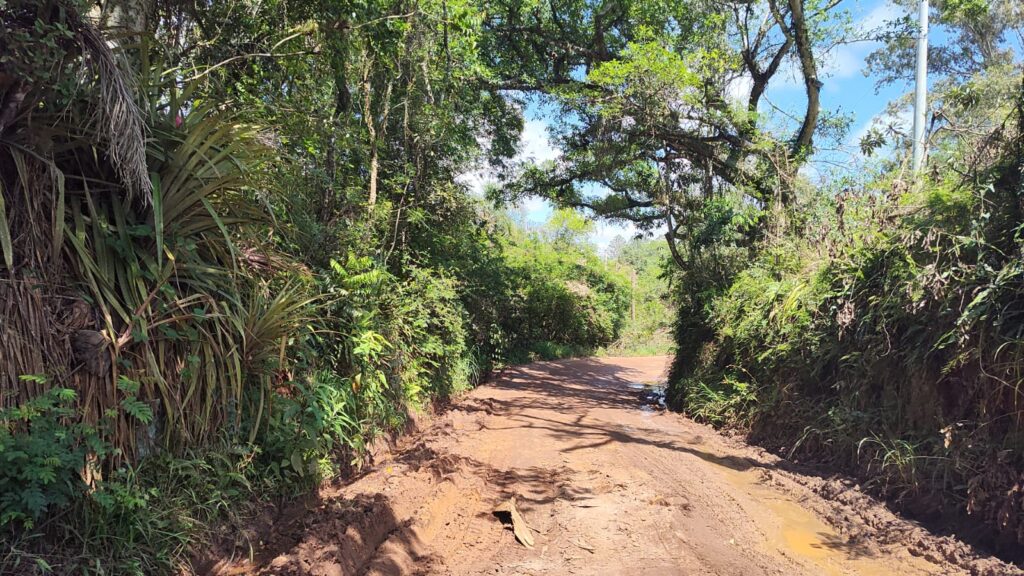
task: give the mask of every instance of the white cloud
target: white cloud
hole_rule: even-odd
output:
[[[850,78],[861,73],[864,67],[866,57],[873,51],[880,46],[879,42],[866,40],[848,44],[842,44],[829,51],[822,60],[821,72],[825,75],[839,79]],[[902,9],[890,2],[882,1],[865,13],[853,13],[856,35],[865,36],[869,33],[885,26],[890,22],[897,20],[904,15]]]
[[[881,112],[865,122],[849,135],[847,146],[854,150],[857,158],[863,158],[859,148],[860,142],[872,128],[886,128],[890,126],[906,134],[911,133],[913,121],[913,111],[911,107],[906,107],[891,115],[886,111]],[[884,155],[892,151],[891,146],[886,146],[879,153]]]
[[[873,48],[873,43],[859,43],[838,46],[827,55],[822,66],[823,75],[841,79],[850,78],[860,74],[864,66],[866,57]]]
[[[529,161],[540,163],[557,159],[563,152],[555,146],[548,135],[546,123],[538,120],[527,120],[524,125],[519,144],[519,153],[515,156],[515,161]],[[488,184],[497,184],[497,178],[495,172],[487,166],[472,169],[457,176],[456,180],[465,185],[476,195],[482,195],[485,188]],[[480,144],[486,147],[486,142]]]
[[[735,103],[745,103],[749,98],[753,83],[753,79],[747,75],[741,75],[730,80],[725,87],[726,97],[731,101]]]
[[[478,168],[461,174],[456,177],[456,181],[468,187],[472,193],[478,196],[482,196],[486,184],[494,182],[493,174],[487,168]]]
[[[521,160],[530,160],[537,163],[542,163],[550,160],[554,160],[561,156],[562,151],[556,147],[549,137],[547,123],[539,120],[526,120],[520,142],[520,151],[517,158]]]
[[[517,208],[522,211],[527,222],[534,224],[539,224],[547,221],[554,210],[553,204],[547,199],[535,197],[530,197],[518,203]]]
[[[835,46],[824,54],[819,55],[819,75],[825,82],[825,90],[834,91],[841,89],[835,82],[826,79],[848,79],[862,74],[867,56],[881,45],[875,41],[864,40]],[[854,35],[864,37],[869,33],[905,15],[901,8],[886,0],[882,0],[868,10],[851,10],[854,23]],[[790,57],[783,64],[771,83],[770,91],[777,95],[795,91],[804,91],[804,86],[798,62]]]
[[[870,31],[881,27],[906,15],[903,9],[902,9],[894,3],[886,1],[881,1],[865,15],[859,19],[858,25],[862,31]]]
[[[540,163],[558,159],[562,154],[562,150],[550,139],[547,122],[532,119],[525,122],[519,145],[519,152],[516,157],[516,161],[529,161]],[[617,235],[632,239],[638,231],[632,223],[614,223],[597,219],[589,240],[603,252]],[[519,202],[515,207],[525,225],[538,225],[547,221],[554,210],[553,204],[548,200],[536,197],[530,197]],[[496,176],[488,166],[462,173],[456,180],[466,185],[476,194],[482,194],[486,185],[496,183]]]
[[[852,146],[858,146],[860,142],[869,132],[871,128],[875,126],[881,115],[876,115],[865,122],[858,128],[849,135],[848,144]]]
[[[637,233],[637,228],[632,223],[626,222],[626,223],[602,221],[597,221],[589,239],[595,245],[601,253],[605,253],[611,241],[618,236],[628,239],[635,237]]]
[[[815,166],[809,163],[803,165],[798,169],[798,173],[803,177],[808,180],[813,182],[821,178],[821,171]]]
[[[550,139],[547,123],[532,119],[525,122],[520,141],[520,149],[516,158],[520,161],[530,161],[538,164],[557,159],[561,156],[562,152]],[[517,208],[523,211],[527,221],[531,223],[542,223],[549,218],[553,210],[553,205],[547,200],[535,197],[530,197],[520,202]]]

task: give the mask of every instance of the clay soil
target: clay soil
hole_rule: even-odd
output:
[[[323,486],[317,496],[270,514],[250,550],[208,565],[208,573],[324,576],[426,574],[569,575],[1010,575],[1024,572],[980,553],[951,536],[939,537],[896,515],[864,494],[850,480],[798,471],[775,456],[651,404],[649,385],[663,382],[667,357],[582,359],[540,363],[509,369],[429,421],[351,483]],[[513,497],[535,543],[530,549],[517,540],[506,516],[492,512]]]

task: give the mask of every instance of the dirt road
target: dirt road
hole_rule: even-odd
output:
[[[214,572],[318,576],[424,574],[753,575],[856,575],[1021,574],[1013,567],[977,554],[952,538],[938,538],[865,497],[850,482],[789,472],[773,456],[676,415],[643,404],[643,385],[663,381],[666,357],[588,359],[540,363],[508,370],[494,382],[476,389],[350,485],[323,488],[317,499],[277,516],[252,561],[221,562]],[[523,546],[493,510],[513,496],[531,532],[534,548]]]

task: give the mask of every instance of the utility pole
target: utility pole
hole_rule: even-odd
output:
[[[912,165],[914,173],[919,173],[924,163],[925,148],[925,130],[927,99],[927,73],[929,0],[920,0],[919,13],[919,34],[917,42],[917,49],[915,95],[913,130],[913,152]]]

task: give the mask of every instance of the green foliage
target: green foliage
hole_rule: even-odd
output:
[[[629,283],[624,273],[599,257],[592,246],[582,239],[579,232],[586,224],[564,211],[557,211],[540,230],[515,232],[505,247],[511,269],[510,291],[506,298],[511,303],[506,330],[510,337],[509,356],[517,361],[529,358],[531,354],[550,355],[560,348],[575,354],[609,344],[616,338],[624,323],[629,303]],[[536,343],[544,343],[544,350],[531,350]]]
[[[931,3],[930,27],[941,32],[930,41],[928,60],[930,76],[959,83],[984,70],[1012,62],[1016,58],[1013,43],[1004,40],[1019,33],[1024,26],[1024,16],[1014,0],[941,0]],[[867,71],[876,77],[879,85],[912,79],[914,72],[914,56],[916,32],[916,20],[908,16],[888,22],[880,29],[869,31],[880,38],[882,45],[867,58]],[[915,14],[916,3],[900,0],[898,4],[905,14]]]
[[[513,276],[501,245],[483,226],[487,217],[454,178],[480,156],[497,163],[514,154],[520,114],[485,84],[477,53],[478,13],[467,3],[423,3],[411,10],[389,4],[286,3],[218,4],[199,10],[178,2],[152,7],[185,27],[147,30],[130,49],[121,35],[104,35],[84,14],[84,2],[4,2],[0,97],[4,103],[0,165],[3,332],[24,336],[4,339],[4,398],[24,403],[4,415],[4,538],[23,543],[5,562],[32,557],[60,572],[150,574],[180,572],[192,547],[214,537],[213,524],[231,521],[231,509],[254,495],[293,494],[360,465],[373,438],[400,429],[408,413],[478,383],[494,363],[506,362],[500,301],[507,293],[485,283]],[[17,373],[52,371],[50,381],[16,382]],[[483,132],[494,145],[485,155],[476,137]],[[53,396],[70,387],[82,393],[75,400]],[[111,448],[92,447],[94,431]],[[252,60],[253,49],[276,56]],[[89,486],[79,476],[93,472]]]
[[[527,349],[521,352],[516,358],[525,362],[532,361],[541,360],[545,361],[590,356],[595,352],[594,348],[575,344],[569,344],[547,341],[538,341],[530,344]]]
[[[442,272],[418,268],[412,270],[409,278],[396,292],[398,301],[394,314],[398,341],[405,343],[396,360],[404,395],[413,404],[421,404],[427,399],[447,400],[455,394],[466,390],[478,380],[473,364],[467,327],[469,319],[460,299],[458,281]]]
[[[727,425],[738,426],[749,422],[751,413],[758,405],[758,397],[751,388],[751,384],[743,380],[737,380],[725,375],[720,381],[708,382],[698,379],[691,381],[682,381],[678,386],[688,390],[687,405],[692,407],[690,411],[693,417],[720,426]]]
[[[704,326],[715,320],[711,300],[724,291],[757,237],[759,208],[735,198],[760,198],[765,189],[733,190],[727,201],[690,204],[696,186],[749,180],[737,173],[790,145],[758,127],[755,110],[725,98],[731,77],[749,70],[729,36],[754,34],[722,7],[634,0],[609,8],[578,0],[536,6],[499,1],[429,0],[413,4],[311,0],[194,3],[157,0],[132,3],[140,10],[102,10],[80,0],[0,1],[0,304],[0,348],[3,400],[1,447],[4,539],[19,543],[3,562],[35,561],[35,569],[88,574],[186,572],[190,549],[226,535],[249,499],[293,494],[362,465],[371,441],[401,429],[411,411],[427,409],[480,382],[495,365],[590,352],[616,342],[635,351],[667,327],[661,264],[636,255],[614,262],[601,259],[585,240],[594,224],[578,212],[560,211],[539,229],[517,224],[483,206],[458,178],[483,165],[514,172],[524,89],[549,93],[578,125],[559,126],[570,149],[556,171],[565,203],[636,221],[647,232],[676,217],[672,236],[701,271],[685,280],[705,283],[689,304]],[[800,20],[782,4],[777,32],[751,36],[753,62],[800,55],[776,36]],[[589,204],[574,184],[585,181],[606,184],[618,192]],[[830,15],[815,11],[809,22],[816,42],[829,39],[819,27]],[[779,156],[795,166],[809,141]],[[537,28],[511,30],[507,22],[537,21]],[[508,185],[508,197],[524,191],[525,177]],[[644,139],[671,127],[659,146]],[[51,378],[18,380],[38,372]]]
[[[43,395],[13,408],[0,409],[0,523],[0,529],[15,524],[31,528],[44,513],[65,507],[84,491],[84,486],[79,475],[85,467],[87,453],[92,449],[101,448],[97,432],[82,424],[73,423],[75,391],[64,388],[53,388]]]
[[[360,406],[361,399],[352,381],[341,379],[327,371],[313,374],[308,383],[292,383],[288,390],[278,394],[273,401],[278,406],[270,417],[265,434],[260,437],[258,458],[268,478],[279,478],[283,483],[292,484],[299,488],[314,486],[321,480],[337,473],[337,463],[356,464],[365,447],[367,428]]]
[[[92,489],[65,512],[59,523],[51,523],[46,529],[48,537],[64,544],[35,557],[36,571],[24,564],[28,557],[9,556],[0,560],[0,569],[17,573],[38,573],[117,574],[144,575],[173,572],[188,563],[196,542],[216,539],[246,548],[255,544],[247,541],[245,528],[254,514],[253,499],[274,497],[283,489],[259,464],[256,453],[249,449],[235,446],[218,446],[217,448],[175,457],[165,454],[148,458],[134,466],[121,468],[102,480],[97,479]],[[16,546],[22,550],[31,550],[34,538],[26,535]],[[47,565],[49,570],[38,569],[41,564]]]
[[[512,167],[509,184],[491,192],[504,200],[539,194],[559,206],[584,209],[609,220],[630,222],[645,233],[663,229],[681,241],[692,221],[700,218],[700,199],[711,199],[719,192],[745,195],[752,204],[790,204],[799,181],[797,170],[811,156],[818,141],[844,139],[850,118],[820,110],[819,58],[835,46],[849,41],[848,15],[836,3],[807,5],[773,1],[730,4],[625,0],[611,7],[594,0],[558,0],[542,6],[513,1],[489,0],[485,25],[494,33],[484,36],[488,61],[510,88],[546,96],[544,102],[558,110],[551,132],[563,152],[556,160],[540,165],[529,163]],[[794,110],[780,110],[763,99],[787,67],[791,63],[807,96]],[[543,57],[527,57],[533,44],[547,46]],[[510,33],[502,27],[508,22],[529,22]],[[502,56],[510,50],[516,58]]]
[[[884,200],[869,190],[832,198],[812,196],[804,201],[820,205],[806,212],[799,229],[757,246],[752,259],[712,286],[699,332],[689,320],[683,329],[668,397],[673,405],[712,423],[749,429],[753,437],[794,457],[824,459],[863,477],[867,486],[914,511],[967,513],[992,541],[1011,548],[1024,540],[1020,502],[1010,479],[1024,470],[1024,429],[1018,416],[1024,377],[1020,362],[1024,355],[1024,304],[1022,250],[1018,142],[1018,136],[974,149],[995,159],[991,164],[976,166],[969,179],[946,174],[917,189]],[[708,285],[692,270],[678,273],[684,293]],[[730,242],[719,235],[710,249],[725,250]]]
[[[620,237],[613,240],[608,249],[610,259],[629,277],[630,287],[629,307],[622,327],[617,338],[603,350],[604,354],[615,356],[644,356],[669,354],[673,347],[671,335],[675,312],[669,285],[669,276],[672,265],[668,245],[661,239],[625,241]]]
[[[117,421],[123,417],[139,424],[148,424],[154,419],[151,407],[137,398],[139,387],[137,383],[122,377],[117,384],[122,396],[119,409],[110,409],[95,426],[82,422],[76,409],[78,394],[72,389],[55,387],[14,407],[0,409],[0,481],[0,530],[32,529],[42,517],[63,512],[87,493],[86,479],[96,475],[101,461],[116,451],[110,443]],[[48,378],[38,375],[27,375],[20,378],[24,382],[45,382]]]

